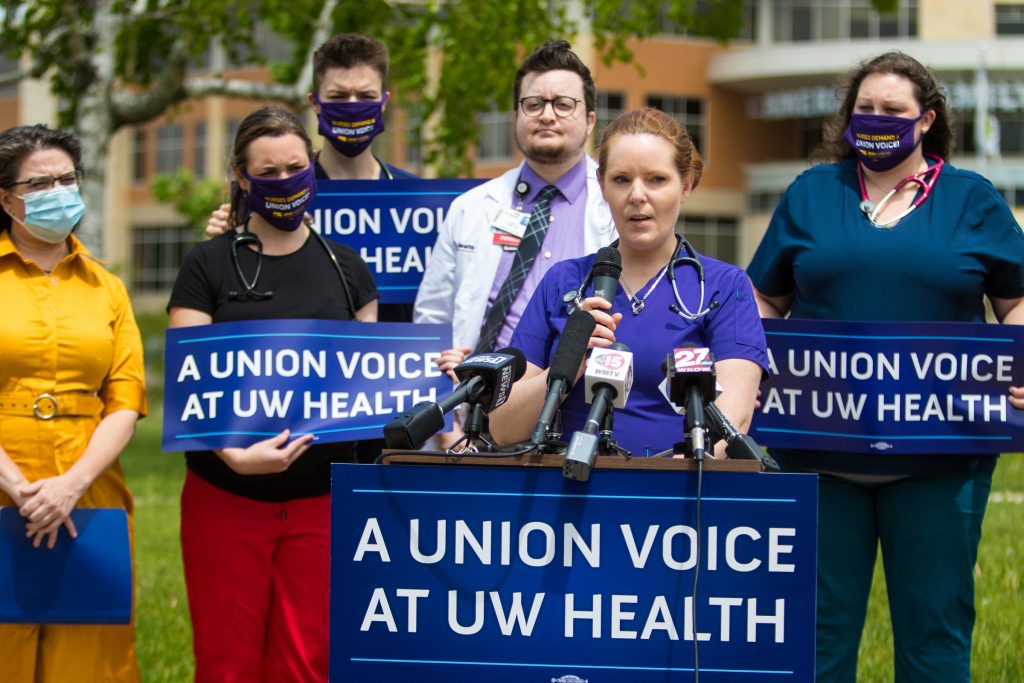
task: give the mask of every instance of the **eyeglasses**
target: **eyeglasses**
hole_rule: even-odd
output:
[[[57,177],[49,176],[38,176],[22,181],[11,183],[11,187],[21,186],[23,185],[27,186],[30,192],[44,191],[52,189],[56,185],[70,187],[79,185],[84,178],[83,170],[77,169],[74,171]]]
[[[574,112],[581,100],[568,96],[559,96],[552,99],[549,99],[538,96],[530,96],[519,99],[519,104],[522,111],[526,116],[535,117],[540,116],[548,104],[550,103],[555,114],[559,117],[565,118],[571,116]]]

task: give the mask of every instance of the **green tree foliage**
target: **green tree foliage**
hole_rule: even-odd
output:
[[[365,0],[345,2],[340,0],[0,0],[0,49],[28,66],[20,77],[47,78],[58,103],[60,125],[76,131],[84,140],[84,163],[90,182],[82,188],[89,210],[80,233],[90,247],[97,250],[104,213],[107,149],[111,136],[122,127],[152,120],[186,99],[214,94],[278,100],[300,107],[311,82],[311,53],[332,33],[362,31],[388,43],[392,57],[391,88],[398,104],[414,104],[428,130],[426,163],[435,165],[442,176],[471,173],[469,148],[476,139],[476,115],[489,110],[509,111],[515,66],[529,49],[554,36],[572,40],[582,28],[593,36],[596,51],[606,63],[632,60],[627,41],[656,34],[663,16],[694,35],[725,41],[739,32],[743,0]],[[253,37],[258,19],[291,46],[289,59],[271,66],[272,84],[232,81],[217,73],[191,73],[188,66],[215,44],[228,56],[227,63],[262,62]],[[898,0],[872,0],[876,9],[892,11]]]
[[[194,228],[196,239],[203,239],[205,227],[209,219],[210,213],[222,204],[224,183],[219,179],[197,177],[190,169],[182,168],[175,172],[157,174],[150,184],[154,196],[158,201],[170,203],[178,214],[182,216],[190,227]]]
[[[389,86],[399,104],[414,104],[421,119],[430,123],[426,159],[443,177],[472,174],[472,156],[466,153],[477,137],[477,114],[491,110],[507,111],[513,108],[511,93],[516,66],[530,49],[553,36],[572,40],[585,25],[593,35],[596,48],[606,63],[633,60],[626,41],[653,35],[659,30],[661,14],[693,33],[725,41],[739,33],[743,0],[630,0],[579,0],[572,2],[549,0],[505,0],[498,2],[435,1],[431,2],[388,2],[384,0],[369,0],[358,3],[341,3],[334,12],[331,33],[362,32],[377,36],[389,46],[392,62]],[[320,5],[316,0],[300,0],[299,7],[291,0],[275,0],[267,4],[266,19],[273,29],[297,44],[296,55],[307,53],[311,46],[302,42],[312,29],[311,19]],[[275,76],[288,83],[298,75],[301,64],[276,65]]]

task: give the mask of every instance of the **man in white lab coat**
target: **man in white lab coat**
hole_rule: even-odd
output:
[[[506,346],[522,312],[543,275],[557,261],[593,253],[617,237],[610,213],[597,184],[596,163],[585,154],[585,144],[595,125],[596,88],[589,70],[565,41],[551,39],[530,53],[517,73],[514,86],[516,144],[525,157],[524,162],[500,176],[474,188],[454,200],[441,227],[414,306],[415,323],[452,323],[454,348],[443,351],[438,365],[449,371],[473,351],[489,351]],[[542,205],[547,228],[535,256],[526,263],[516,253],[532,214]],[[525,270],[525,276],[514,274],[517,269]]]

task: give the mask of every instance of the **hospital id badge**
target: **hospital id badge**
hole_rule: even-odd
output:
[[[492,223],[492,228],[505,232],[518,238],[522,238],[525,233],[529,220],[530,214],[509,208],[505,208],[501,210]]]

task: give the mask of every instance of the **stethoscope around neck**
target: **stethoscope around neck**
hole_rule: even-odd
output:
[[[231,248],[231,256],[235,272],[242,287],[242,291],[234,290],[228,292],[228,300],[233,301],[255,300],[260,301],[270,299],[274,296],[273,290],[262,291],[257,289],[258,281],[261,273],[263,260],[263,250],[262,243],[258,236],[248,229],[249,219],[247,218],[241,230],[237,232],[232,239]],[[337,257],[324,238],[320,233],[307,224],[306,226],[309,231],[319,243],[330,259],[341,283],[347,305],[354,319],[356,311],[355,302]],[[239,255],[239,247],[251,247],[256,256],[256,268],[251,280],[247,279],[240,264]]]
[[[869,200],[862,166],[858,160],[856,167],[862,201],[858,204],[860,209],[875,227],[884,228],[892,227],[918,207],[930,196],[931,191],[943,168],[944,162],[942,158],[936,155],[925,153],[925,157],[934,161],[925,170],[902,179],[899,183],[882,197],[880,201],[876,204]],[[882,223],[877,220],[882,211],[891,201],[895,195],[911,184],[919,185],[919,193],[910,206],[898,215]]]
[[[718,307],[719,303],[715,298],[705,308],[705,278],[703,265],[693,247],[683,236],[676,234],[676,248],[673,256],[665,267],[667,278],[670,284],[675,302],[669,306],[669,310],[687,321],[693,321],[699,319]],[[692,266],[696,272],[699,284],[700,297],[696,311],[691,311],[683,301],[677,287],[675,270],[679,266]],[[581,307],[583,296],[591,282],[594,269],[590,269],[578,288],[565,293],[563,299],[569,313]],[[617,247],[620,240],[615,240],[610,246]]]

